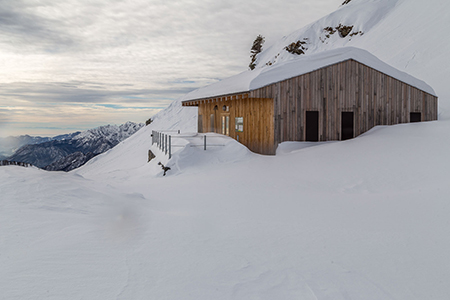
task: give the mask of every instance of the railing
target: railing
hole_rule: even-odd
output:
[[[156,144],[159,149],[166,155],[168,155],[170,160],[172,156],[173,151],[172,150],[173,147],[186,147],[187,145],[190,147],[202,147],[206,151],[208,147],[225,146],[222,144],[207,144],[207,135],[205,134],[185,135],[180,135],[180,130],[176,130],[170,131],[168,130],[160,131],[152,130],[152,145]],[[191,142],[186,145],[173,145],[172,139],[184,139]],[[197,144],[194,142],[199,140],[199,137],[201,142]]]
[[[17,165],[15,166],[29,167],[33,166],[32,164],[28,163],[12,161],[4,160],[0,160],[0,166]]]

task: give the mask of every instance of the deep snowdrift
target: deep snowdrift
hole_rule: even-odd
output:
[[[85,179],[75,174],[48,173],[40,170],[11,167],[0,167],[1,210],[0,281],[8,288],[1,291],[5,299],[71,299],[75,298],[106,299],[321,299],[447,299],[450,274],[448,252],[450,241],[448,216],[450,212],[448,179],[450,170],[450,141],[440,138],[448,133],[448,121],[376,128],[353,141],[324,143],[311,147],[288,151],[275,157],[252,154],[230,138],[226,146],[208,151],[193,147],[175,153],[171,171],[164,178],[155,161],[132,170],[98,173],[85,171]],[[121,148],[130,149],[135,145],[125,143]]]

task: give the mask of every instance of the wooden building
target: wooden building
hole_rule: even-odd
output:
[[[437,120],[438,108],[437,97],[432,88],[425,83],[384,63],[366,51],[355,48],[342,48],[303,57],[276,65],[246,72],[192,92],[186,95],[182,102],[183,106],[198,106],[198,132],[217,132],[234,138],[255,152],[263,154],[274,154],[279,143],[286,141],[318,141],[343,140],[355,137],[378,125],[389,125],[412,122]]]

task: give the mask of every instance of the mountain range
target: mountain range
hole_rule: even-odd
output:
[[[77,130],[77,132],[50,137],[30,136],[31,135],[11,136],[4,138],[0,137],[0,160],[6,159],[8,157],[12,156],[17,150],[26,145],[38,144],[54,140],[61,140],[70,139],[79,134],[81,132]]]
[[[7,160],[29,163],[38,167],[51,171],[69,171],[82,165],[93,157],[110,149],[133,134],[145,125],[130,122],[120,125],[107,125],[81,132],[77,132],[50,138],[31,137],[25,138],[20,137],[16,138],[12,137],[7,139],[11,141],[23,142],[30,141],[35,143],[24,145],[7,158]]]

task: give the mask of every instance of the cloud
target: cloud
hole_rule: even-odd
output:
[[[0,106],[11,106],[12,101],[28,102],[36,104],[41,103],[47,103],[51,104],[60,103],[122,103],[125,101],[131,104],[153,103],[162,106],[167,106],[173,98],[190,92],[193,88],[180,86],[169,89],[160,88],[148,89],[144,89],[134,88],[130,85],[123,85],[112,87],[102,83],[94,83],[74,81],[75,82],[55,82],[49,83],[45,82],[33,83],[23,83],[0,84]]]
[[[288,34],[338,7],[343,0],[284,0],[277,2],[265,0],[175,0],[171,1],[161,0],[67,0],[63,1],[45,0],[0,0],[0,59],[2,67],[0,71],[0,106],[12,106],[32,108],[88,104],[124,105],[128,107],[164,107],[177,98],[193,89],[246,70],[249,62],[249,51],[255,35],[262,34],[266,37],[266,46],[283,35]],[[84,126],[84,116],[80,114],[80,126]]]
[[[78,104],[63,104],[56,106],[43,105],[30,107],[22,106],[17,106],[5,113],[8,117],[4,122],[0,122],[0,136],[19,135],[23,132],[33,135],[48,136],[88,129],[107,124],[121,124],[127,121],[143,122],[160,110],[156,108],[128,107],[109,107],[100,105]],[[0,117],[2,117],[2,113],[0,108]]]
[[[1,0],[0,5],[2,8],[0,12],[0,30],[2,43],[12,50],[17,51],[18,47],[22,51],[36,50],[36,48],[40,48],[45,51],[58,51],[63,48],[70,48],[76,43],[73,37],[67,35],[62,29],[65,24],[64,20],[47,18],[36,13],[32,10],[38,7],[35,5],[31,5],[28,1],[18,0],[15,1]],[[27,47],[19,47],[25,45]]]

